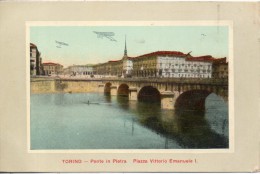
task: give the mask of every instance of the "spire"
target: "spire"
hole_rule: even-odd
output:
[[[126,38],[126,34],[125,37],[125,45],[124,56],[127,56],[127,51]]]

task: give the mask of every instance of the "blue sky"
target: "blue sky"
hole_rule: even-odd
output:
[[[125,34],[127,38],[127,42],[128,56],[132,57],[156,51],[180,51],[186,53],[192,51],[191,55],[195,56],[210,55],[217,58],[222,57],[228,57],[228,26],[34,26],[30,28],[30,42],[36,44],[42,55],[43,62],[52,62],[59,63],[65,66],[65,67],[71,65],[101,63],[110,60],[117,60],[122,58],[124,51]],[[112,41],[107,38],[98,38],[96,34],[92,31],[105,32],[115,32],[113,37],[117,42]],[[61,46],[61,48],[56,48],[57,44],[55,41],[65,42],[69,44],[69,46]]]

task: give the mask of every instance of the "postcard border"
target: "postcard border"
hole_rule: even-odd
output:
[[[26,29],[26,42],[25,46],[26,58],[26,93],[27,101],[26,99],[27,131],[27,152],[30,153],[93,153],[97,154],[104,153],[168,153],[218,153],[234,153],[235,148],[234,145],[234,121],[235,121],[234,117],[235,113],[234,106],[234,69],[233,46],[233,21],[229,20],[230,21],[221,21],[26,21],[25,25]],[[31,150],[30,133],[30,75],[29,64],[27,63],[30,59],[30,54],[29,50],[30,42],[30,27],[33,26],[133,26],[138,26],[228,26],[229,30],[229,55],[228,59],[229,65],[228,69],[229,73],[228,100],[228,106],[229,128],[229,149],[158,149],[154,150],[148,149],[141,149],[143,150],[135,149],[126,150],[117,149],[113,150],[109,149],[95,150],[37,150]]]

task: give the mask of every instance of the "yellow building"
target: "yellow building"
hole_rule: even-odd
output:
[[[105,76],[110,74],[110,66],[108,62],[104,63],[102,63],[94,65],[93,66],[93,74],[96,75],[101,76]]]
[[[133,58],[132,57],[133,66],[133,70],[132,75],[138,77],[148,77],[146,76],[156,77],[157,72],[156,70],[157,60],[157,56],[152,54],[147,54],[140,56]]]
[[[173,58],[178,58],[185,59],[188,55],[181,52],[173,51],[157,51],[132,58],[133,64],[133,76],[140,77],[168,77],[168,75],[172,70],[172,65],[176,59]]]
[[[121,77],[123,74],[123,61],[121,60],[118,60],[114,61],[109,61],[109,62],[111,69],[110,71],[112,76]]]
[[[57,75],[61,74],[63,70],[63,66],[57,63],[47,62],[48,63],[43,63],[43,67],[44,75]]]
[[[107,77],[111,76],[114,77],[118,77],[120,76],[121,78],[123,71],[123,64],[122,60],[116,60],[114,61],[109,61],[105,63],[101,63],[93,66],[93,70],[95,75],[98,76]]]
[[[125,41],[125,46],[124,55],[122,59],[120,60],[112,60],[105,63],[101,63],[93,66],[94,73],[96,76],[107,77],[123,77],[130,72],[131,69],[132,71],[132,67],[129,67],[129,63],[127,53],[126,43]]]
[[[127,54],[126,42],[125,44],[124,57],[120,60],[108,61],[108,62],[96,65],[94,67],[96,74],[105,77],[109,76],[118,77],[147,77],[151,78],[155,77],[160,78],[220,78],[226,78],[228,75],[228,69],[227,65],[226,60],[219,59],[215,58],[210,55],[207,55],[195,57],[190,55],[190,53],[184,53],[177,51],[158,51],[134,57],[128,57]],[[213,64],[215,65],[213,70]]]

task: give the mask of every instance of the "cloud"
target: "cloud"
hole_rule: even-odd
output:
[[[136,43],[143,44],[145,43],[145,40],[143,39],[139,39],[141,40],[135,40]]]

